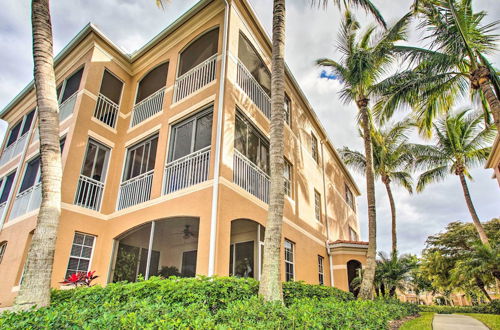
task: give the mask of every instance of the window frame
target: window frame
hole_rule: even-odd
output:
[[[320,255],[318,255],[318,277],[319,283],[320,285],[324,285],[324,257]]]
[[[357,241],[355,242],[359,241],[359,236],[356,230],[354,230],[350,225],[349,227],[349,239],[352,241]]]
[[[295,243],[285,238],[284,241],[284,251],[285,273],[285,281],[294,281],[295,279]],[[287,271],[287,265],[290,265],[291,273]],[[292,255],[292,260],[288,260],[288,255]],[[287,243],[290,244],[290,248],[287,248]]]
[[[5,254],[6,249],[8,244],[8,241],[3,241],[1,242],[0,243],[0,265],[2,262],[3,258]]]
[[[108,100],[110,100],[107,96],[101,93],[102,87],[102,86],[104,79],[105,72],[107,72],[122,83],[121,91],[120,93],[119,102],[114,104],[118,105],[116,106],[120,106],[122,99],[125,87],[125,82],[119,77],[106,67],[105,66],[102,74],[101,81],[99,88],[99,94],[101,94],[105,96]],[[114,101],[111,100],[113,103]]]
[[[4,150],[9,147],[13,145],[22,137],[30,132],[33,126],[35,119],[36,112],[36,108],[35,108],[23,115],[22,119],[21,119],[14,123],[16,124],[11,126],[8,132],[8,134],[6,134],[5,146]],[[19,130],[15,139],[9,144],[8,143],[10,139],[12,132],[13,128],[15,128],[18,124],[19,126]],[[26,127],[26,123],[27,117],[33,112],[33,116],[30,123],[29,129],[23,133]]]
[[[344,195],[346,203],[349,205],[352,210],[356,213],[356,209],[355,204],[354,195],[352,191],[347,183],[345,183],[345,193]]]
[[[162,89],[166,87],[166,83],[167,83],[170,66],[170,59],[168,59],[164,61],[159,63],[149,70],[138,80],[137,81],[135,85],[135,92],[134,96],[133,101],[134,102],[132,108],[139,104],[155,93]],[[165,78],[165,82],[164,86],[152,93],[145,97],[140,100],[142,101],[137,101],[137,95],[138,97],[140,83],[154,70],[164,64],[166,64],[167,68],[167,70]]]
[[[146,171],[135,176],[132,176],[126,179],[130,164],[129,163],[131,157],[130,155],[132,151],[144,146],[149,142],[150,143],[156,138],[157,140],[155,154],[155,163],[156,161],[157,153],[159,137],[159,132],[156,132],[143,139],[136,143],[131,144],[130,146],[126,147],[125,158],[122,177],[121,184],[137,177],[146,173],[150,171]],[[142,162],[144,159],[144,154],[142,158]],[[153,172],[155,167],[153,163]],[[143,164],[141,161],[141,169]]]
[[[259,52],[247,36],[240,29],[239,33],[238,44],[238,50],[236,58],[240,61],[247,71],[251,73],[252,76],[262,89],[265,93],[267,95],[271,98],[271,71],[268,67],[268,66]],[[269,93],[267,93],[266,86],[265,88],[261,82],[261,81],[254,76],[250,70],[244,63],[241,59],[239,55],[240,55],[240,48],[239,46],[240,40],[242,37],[254,52],[256,56],[262,64],[262,68],[264,68],[269,77]]]
[[[9,198],[12,191],[15,187],[14,182],[17,170],[17,169],[14,170],[6,174],[5,176],[0,179],[1,180],[0,187],[0,205],[9,201]],[[1,197],[3,196],[5,188],[6,183],[8,179],[12,174],[13,176],[12,183],[10,187],[9,191],[7,195],[7,199],[3,202],[1,202]]]
[[[218,54],[219,52],[220,27],[219,25],[216,25],[204,31],[198,35],[193,39],[186,44],[178,53],[176,72],[176,79],[183,76],[184,75],[211,57]],[[192,67],[181,75],[180,73],[179,75],[181,68],[181,58],[183,53],[194,43],[207,34],[213,31],[218,30],[216,43],[216,52],[208,57],[204,60],[198,64]]]
[[[311,155],[317,164],[319,164],[319,149],[318,140],[314,133],[312,131],[311,133]]]
[[[73,71],[63,79],[63,81],[58,85],[56,85],[56,93],[60,86],[61,89],[58,96],[56,94],[58,103],[60,105],[65,101],[75,94],[79,92],[83,78],[84,68],[85,70],[85,65],[82,65]],[[66,89],[66,85],[68,80],[80,71],[81,69],[82,71],[82,76],[81,76],[79,85],[76,91],[72,94],[66,98],[66,100],[62,101],[62,98]]]
[[[315,218],[317,222],[322,223],[323,223],[322,218],[322,211],[321,194],[318,190],[314,189],[314,206]]]
[[[285,92],[285,103],[284,101],[285,106],[284,110],[285,116],[284,120],[287,125],[291,128],[292,110],[292,104],[291,100]]]
[[[105,183],[106,181],[111,151],[111,148],[100,142],[92,138],[88,138],[87,145],[85,153],[81,167],[80,174],[94,180],[98,181],[102,183]],[[95,179],[91,176],[89,177],[83,174],[83,172],[89,151],[89,147],[91,143],[98,147],[97,151],[102,148],[106,151],[106,154],[105,159],[103,163],[103,173],[102,177],[104,177],[104,179],[99,180]],[[93,164],[92,173],[93,174],[95,170],[95,163],[98,153],[96,152],[94,156]]]
[[[94,254],[95,250],[95,247],[97,239],[97,235],[89,234],[81,232],[75,231],[74,234],[72,242],[70,246],[70,248],[67,267],[66,266],[65,278],[67,278],[69,270],[70,262],[71,258],[82,260],[88,260],[88,268],[86,272],[90,271]],[[81,246],[83,252],[83,247],[89,247],[88,245],[84,245],[85,239],[88,236],[93,237],[93,240],[91,248],[91,252],[90,257],[86,258],[87,257],[78,256],[74,256],[72,255],[72,251],[73,247],[76,243],[75,242],[76,235],[83,235],[83,243],[81,244],[77,244]],[[78,272],[82,272],[81,270],[77,270]],[[74,271],[72,274],[75,273]]]
[[[285,195],[291,198],[293,198],[293,166],[289,160],[285,157],[284,158],[284,172],[283,170],[284,178],[284,189]],[[288,179],[285,174],[287,173],[288,171],[289,177]]]

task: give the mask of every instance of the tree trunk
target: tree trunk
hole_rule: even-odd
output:
[[[392,237],[392,254],[393,256],[397,256],[397,238],[396,217],[396,209],[394,200],[392,192],[390,185],[390,180],[387,178],[383,180],[383,181],[386,188],[390,204],[391,212],[391,218],[392,224],[391,222],[392,229],[391,227]]]
[[[476,283],[480,290],[485,296],[488,300],[490,303],[492,300],[492,299],[485,288],[485,285],[483,281],[478,277],[475,278],[476,282]]]
[[[366,180],[368,209],[368,223],[369,241],[367,255],[367,260],[359,295],[363,299],[371,299],[373,296],[373,286],[376,264],[376,219],[375,194],[373,159],[372,146],[370,130],[370,123],[367,105],[368,105],[368,99],[362,98],[357,101],[361,117],[361,122],[363,133],[365,153],[366,163]]]
[[[481,66],[472,72],[472,86],[476,88],[479,87],[484,95],[487,101],[491,111],[498,133],[500,134],[500,101],[497,96],[494,92],[492,86],[491,87],[490,73],[487,67]]]
[[[281,278],[281,246],[284,199],[284,181],[283,177],[284,165],[284,97],[285,81],[284,58],[285,36],[285,0],[274,0],[273,11],[272,62],[271,89],[271,121],[270,144],[270,190],[268,216],[266,226],[264,244],[264,255],[262,275],[258,293],[267,301],[283,301]]]
[[[55,246],[61,208],[61,186],[62,170],[59,140],[59,111],[56,93],[56,87],[53,66],[53,50],[52,31],[49,7],[49,0],[32,0],[32,9],[33,48],[34,66],[34,76],[38,111],[40,144],[42,191],[42,199],[35,230],[25,265],[23,279],[19,294],[16,299],[16,304],[20,309],[35,305],[39,307],[50,305],[50,287]]]
[[[481,241],[484,245],[489,246],[489,241],[485,231],[481,223],[477,214],[470,195],[469,191],[463,171],[459,171],[459,176],[463,190],[465,199],[475,227],[479,235]]]

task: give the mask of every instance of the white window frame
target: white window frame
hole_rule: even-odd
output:
[[[290,197],[291,199],[293,195],[293,188],[292,184],[293,180],[293,166],[285,157],[284,159],[284,189],[285,195]],[[286,173],[288,173],[289,177],[286,176]]]
[[[66,88],[67,80],[68,80],[81,70],[82,70],[82,76],[80,79],[80,83],[77,89],[74,93],[67,97],[65,101],[75,94],[79,92],[83,78],[83,74],[84,66],[81,66],[75,70],[65,77],[63,81],[60,83],[61,89],[60,95],[57,96],[57,100],[60,105]],[[57,93],[57,89],[58,85],[56,85],[56,91]]]
[[[91,144],[95,145],[98,149],[97,150],[103,149],[106,150],[106,154],[105,159],[103,165],[103,174],[101,178],[101,180],[96,180],[105,183],[106,181],[107,175],[110,156],[111,152],[111,148],[100,142],[99,142],[92,138],[89,138],[88,140],[84,158],[81,167],[80,174],[83,175],[83,171],[88,154],[89,150],[89,145]],[[94,156],[92,172],[91,176],[89,178],[95,180],[93,177],[95,169],[96,159],[98,152],[94,155]]]
[[[122,180],[121,183],[125,182],[141,175],[148,172],[148,171],[139,174],[139,175],[125,179],[129,168],[130,153],[134,150],[149,143],[155,138],[157,138],[159,143],[159,134],[160,133],[156,132],[155,133],[149,136],[141,141],[130,146],[126,148],[124,165],[123,168]],[[156,163],[156,159],[158,150],[156,150],[155,159]],[[144,161],[144,154],[143,157],[142,161]],[[143,164],[144,163],[141,163],[141,169]],[[158,149],[158,142],[156,148]],[[151,151],[151,147],[149,151],[150,153]],[[152,170],[154,171],[154,165]]]
[[[319,283],[320,285],[324,285],[324,257],[320,255],[318,255],[318,277]]]
[[[311,154],[316,163],[320,164],[319,163],[319,155],[318,140],[316,136],[311,131]]]
[[[354,195],[352,191],[347,183],[345,183],[345,200],[346,202],[355,213],[356,211],[355,203],[354,199]]]
[[[92,261],[95,249],[96,239],[97,241],[97,237],[96,235],[88,234],[80,232],[75,232],[74,235],[72,243],[70,247],[70,251],[68,259],[68,263],[66,268],[65,277],[66,279],[69,269],[69,265],[71,258],[82,260],[87,260],[89,261],[88,265],[88,269],[85,271],[87,272],[91,269]],[[84,247],[89,247],[88,245],[80,244],[76,244],[75,241],[76,235],[83,235],[83,242],[85,242],[85,238],[88,236],[93,237],[93,242],[92,244],[90,257],[74,256],[71,253],[71,249],[72,251],[74,244],[79,245],[83,248]],[[82,270],[78,271],[82,273]]]
[[[285,280],[288,281],[294,281],[295,279],[295,243],[287,239],[285,239],[284,244],[284,251],[285,271]],[[292,270],[290,278],[286,278],[288,277],[288,272],[287,274],[286,267],[287,265],[291,265],[290,269]],[[288,257],[290,254],[293,260],[289,260]],[[287,247],[287,244],[289,244],[290,248]]]
[[[15,121],[15,125],[12,125],[9,129],[7,135],[6,133],[5,148],[3,149],[8,148],[7,143],[10,138],[12,131],[12,129],[20,123],[20,129],[15,140],[8,146],[10,146],[14,145],[17,141],[31,130],[36,119],[36,109],[33,109],[29,111],[24,115],[23,115],[22,119],[16,122]],[[34,114],[30,124],[30,128],[24,134],[22,133],[25,127],[27,117],[32,111]]]
[[[284,111],[285,115],[284,120],[286,124],[290,127],[291,127],[291,121],[292,109],[291,100],[285,93],[285,99],[284,106],[285,104]]]
[[[321,223],[322,223],[322,214],[321,195],[315,188],[314,190],[314,209],[316,222],[317,221]]]

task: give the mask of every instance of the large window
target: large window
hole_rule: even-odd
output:
[[[311,154],[316,163],[319,163],[319,156],[318,145],[318,141],[315,135],[311,133]]]
[[[284,190],[286,195],[290,197],[292,197],[292,166],[291,164],[288,160],[284,159]]]
[[[13,144],[28,132],[31,128],[35,112],[35,109],[34,109],[24,116],[22,120],[21,120],[12,127],[9,132],[7,141],[6,146],[6,148]]]
[[[109,148],[104,146],[99,143],[89,139],[85,159],[83,165],[81,174],[87,177],[97,181],[104,182],[106,174],[107,166],[109,155]]]
[[[67,269],[66,276],[67,277],[74,273],[83,272],[88,272],[90,269],[90,264],[95,241],[95,236],[81,233],[75,233],[74,238],[71,249],[70,256]]]
[[[295,278],[295,271],[294,262],[295,258],[294,257],[295,245],[294,243],[290,241],[285,239],[284,245],[285,261],[285,275],[286,281],[293,281]]]
[[[258,54],[247,38],[240,33],[239,39],[238,52],[238,58],[243,64],[246,68],[256,80],[266,93],[269,97],[271,94],[271,76],[270,72],[264,62]]]
[[[217,53],[218,43],[219,30],[220,29],[216,28],[204,34],[200,37],[194,41],[180,54],[179,69],[178,76],[182,75],[209,58],[213,55]]]
[[[211,145],[212,130],[213,110],[212,105],[210,108],[172,127],[169,158],[170,162],[188,155]]]
[[[320,255],[318,255],[318,269],[319,283],[320,285],[324,285],[324,257]]]
[[[314,190],[314,200],[315,214],[315,218],[318,222],[322,222],[321,205],[321,195],[318,191]]]
[[[0,184],[1,189],[0,200],[0,206],[7,201],[11,190],[12,186],[16,173],[15,171],[14,171],[1,180],[1,186]]]
[[[355,211],[355,205],[354,196],[351,190],[347,184],[345,184],[345,197],[346,203],[350,206],[353,211]]]
[[[140,102],[146,98],[162,88],[166,86],[166,80],[168,72],[168,62],[161,64],[152,70],[139,82],[137,92],[136,100],[136,104]]]
[[[78,91],[83,73],[83,67],[77,71],[63,81],[57,88],[57,96],[60,104],[61,104]]]
[[[154,169],[158,139],[158,135],[154,135],[156,136],[150,138],[135,145],[129,148],[127,152],[127,157],[125,166],[124,181],[128,180],[150,171]]]
[[[235,138],[234,145],[237,150],[266,173],[269,173],[269,144],[266,138],[241,114],[238,111],[236,115],[235,132]]]

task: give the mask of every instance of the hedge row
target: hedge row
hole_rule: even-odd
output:
[[[428,306],[424,305],[418,306],[422,312],[432,312],[440,314],[465,313],[472,313],[495,314],[500,314],[500,300],[494,300],[488,304],[484,304],[473,306],[442,306],[434,305]]]

